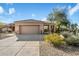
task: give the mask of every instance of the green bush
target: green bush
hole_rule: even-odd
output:
[[[67,38],[65,38],[66,43],[70,45],[78,45],[79,43],[79,36],[75,35],[72,35]]]
[[[61,32],[62,35],[66,38],[72,36],[72,33],[70,32]]]
[[[56,46],[59,46],[64,44],[64,39],[58,34],[54,33],[54,34],[45,35],[44,38],[45,41],[48,42],[52,43]]]
[[[65,42],[70,45],[78,45],[79,43],[79,35],[75,35],[74,33],[70,32],[64,32],[60,33],[65,37]]]

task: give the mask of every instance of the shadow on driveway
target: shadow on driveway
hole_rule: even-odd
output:
[[[16,35],[17,39],[18,37],[17,41],[42,41],[43,40],[43,36],[45,35]]]

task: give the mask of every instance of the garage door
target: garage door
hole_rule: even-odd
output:
[[[21,26],[20,28],[21,30],[21,34],[38,34],[39,32],[39,26]]]

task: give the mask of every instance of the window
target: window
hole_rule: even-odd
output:
[[[49,28],[46,24],[44,27],[44,32],[48,32]]]

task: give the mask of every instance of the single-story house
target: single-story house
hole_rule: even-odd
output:
[[[27,20],[15,21],[15,32],[18,34],[39,34],[44,33],[44,31],[46,28],[49,32],[50,28],[49,23],[50,25],[50,23],[38,20],[30,19]]]
[[[9,28],[13,31],[15,31],[15,27],[14,23],[10,23],[9,25],[8,23],[8,28]]]
[[[5,32],[3,33],[8,32],[12,32],[14,28],[12,27],[15,27],[10,24],[6,24],[1,27],[0,28],[0,32]]]

